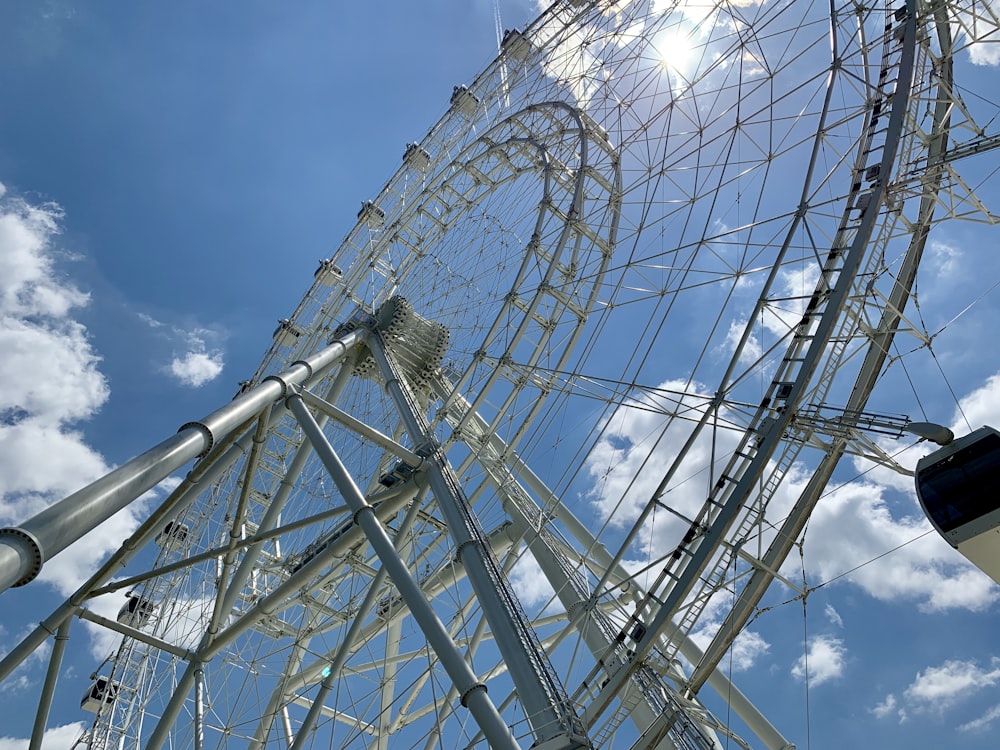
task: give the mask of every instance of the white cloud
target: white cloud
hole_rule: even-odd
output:
[[[511,584],[517,593],[518,597],[525,606],[532,607],[543,605],[554,599],[555,595],[554,590],[529,549],[524,548],[508,577]]]
[[[106,472],[109,467],[73,425],[93,415],[106,401],[110,392],[98,366],[101,359],[92,348],[85,328],[70,315],[89,300],[88,296],[56,274],[54,242],[62,212],[53,204],[32,205],[3,191],[0,203],[0,349],[5,353],[0,364],[0,452],[0,476],[5,477],[0,497],[0,521],[16,523]]]
[[[922,514],[899,518],[892,515],[885,501],[882,488],[872,484],[859,482],[843,486],[822,499],[812,514],[805,544],[806,569],[819,581],[829,580],[850,571],[846,578],[877,599],[884,601],[914,601],[923,611],[939,611],[956,608],[982,612],[1000,597],[1000,593],[990,579],[972,566],[936,534]]]
[[[809,642],[806,653],[797,660],[791,671],[792,676],[801,681],[808,679],[809,684],[814,687],[839,677],[845,668],[846,650],[841,639],[828,636],[817,636]]]
[[[821,501],[811,519],[807,547],[807,560],[812,571],[825,580],[868,560],[874,561],[847,576],[870,594],[884,601],[915,601],[925,611],[940,611],[957,608],[983,612],[1000,598],[1000,590],[983,574],[967,562],[934,532],[916,505],[913,480],[884,467],[874,467],[867,460],[857,459],[854,467],[865,472],[865,482],[855,482],[832,493]],[[987,379],[983,385],[962,398],[952,417],[951,427],[958,436],[968,431],[966,420],[975,428],[985,424],[1000,424],[1000,372]],[[913,471],[919,458],[935,448],[932,444],[922,442],[900,451],[899,444],[885,440],[878,443],[903,467]],[[884,498],[888,488],[913,498],[913,515],[894,518]],[[874,558],[901,545],[905,545],[878,561]]]
[[[830,622],[839,628],[843,628],[844,626],[843,619],[837,611],[831,604],[827,603],[824,608],[824,614]]]
[[[993,722],[1000,718],[1000,705],[995,705],[978,718],[960,725],[958,729],[964,732],[978,732],[985,731],[991,728]]]
[[[90,344],[86,327],[73,318],[77,310],[89,303],[89,297],[58,272],[59,249],[55,244],[62,212],[55,204],[33,205],[10,195],[0,183],[0,349],[4,354],[0,362],[0,439],[0,524],[16,524],[108,472],[111,467],[87,442],[77,423],[94,415],[109,398],[109,387],[99,368],[101,359]],[[158,487],[46,562],[38,578],[66,597],[75,591],[137,527],[147,502],[173,489],[180,480],[169,478]],[[208,345],[219,335],[201,327],[175,333],[188,352],[176,358],[171,369],[178,379],[195,386],[208,382],[222,371],[222,354]],[[86,622],[92,654],[103,659],[117,646],[120,636]],[[45,743],[48,747],[68,747],[80,735],[82,725],[72,724],[49,731]],[[96,600],[89,606],[102,615],[113,619],[124,598],[117,594]],[[25,687],[34,680],[27,671],[4,683],[5,689]],[[27,747],[27,740],[0,737],[0,749]],[[158,328],[158,323],[146,315],[148,325]]]
[[[997,43],[998,39],[991,42],[979,42],[972,44],[969,50],[971,60],[975,65],[994,67],[1000,67],[1000,44]]]
[[[679,380],[660,383],[657,395],[645,395],[622,406],[611,416],[602,437],[588,458],[586,468],[595,483],[589,496],[603,518],[612,518],[612,523],[623,526],[633,522],[650,499],[663,475],[663,470],[679,452],[709,401],[707,391],[698,385]],[[701,475],[712,459],[711,435],[707,435],[687,453],[685,475],[676,477],[666,490],[663,501],[689,517],[694,517],[705,498],[707,474]],[[682,536],[686,525],[673,516],[657,522],[651,531],[661,541],[671,535]],[[668,415],[676,416],[667,432]],[[731,441],[734,448],[737,439],[734,433]],[[721,441],[726,442],[727,434],[723,431]]]
[[[5,353],[0,362],[0,380],[5,386],[0,392],[0,422],[6,426],[30,416],[50,425],[61,425],[91,416],[109,397],[106,381],[97,368],[100,359],[91,348],[85,327],[68,317],[73,310],[87,304],[89,297],[71,284],[56,277],[51,241],[58,231],[59,209],[53,205],[32,206],[17,198],[7,198],[0,201],[0,349]]]
[[[926,612],[959,608],[981,612],[1000,598],[1000,589],[936,535],[914,501],[911,515],[894,515],[886,501],[884,485],[869,481],[851,483],[822,498],[811,517],[805,545],[806,569],[814,583],[836,578],[851,570],[845,579],[881,601],[913,602]],[[706,403],[698,389],[677,380],[661,384],[664,393],[680,394],[686,386],[690,394],[665,396],[657,403],[649,396],[621,407],[610,417],[603,436],[588,459],[587,469],[594,484],[589,497],[601,517],[621,526],[633,522],[650,498],[668,466],[690,433],[691,423],[676,419],[665,435],[666,411],[697,418]],[[676,476],[661,501],[688,518],[696,515],[706,495],[711,449],[708,436],[690,449],[682,475]],[[673,549],[688,526],[679,517],[657,510],[640,537],[646,551]],[[987,418],[986,409],[1000,402],[1000,375],[963,401],[967,414]],[[808,480],[805,471],[798,465],[794,466],[770,506],[777,519]],[[913,497],[912,479],[892,473],[885,482]],[[717,447],[716,458],[735,445],[736,439],[723,434]],[[904,460],[912,465],[927,446],[916,446]]]
[[[890,693],[886,697],[883,702],[879,703],[871,709],[871,713],[880,719],[882,719],[894,714],[899,715],[901,719],[905,719],[905,714],[902,709],[897,710],[898,704],[897,700],[894,694]]]
[[[728,671],[739,672],[748,670],[770,651],[770,644],[760,633],[745,628],[736,636],[728,653],[723,657],[724,669]],[[717,633],[732,603],[731,593],[723,592],[711,598],[705,608],[699,621],[698,629],[690,634],[691,640],[704,651]]]
[[[60,275],[56,267],[59,250],[54,244],[62,211],[52,204],[34,205],[11,195],[0,184],[0,350],[5,354],[0,360],[0,472],[0,524],[17,524],[108,472],[111,468],[76,426],[96,413],[109,397],[109,387],[99,368],[101,359],[92,347],[85,327],[73,318],[74,313],[89,302],[90,297]],[[47,562],[38,578],[68,596],[94,571],[102,559],[135,530],[144,502],[139,500]],[[158,492],[176,485],[175,480],[167,480]]]
[[[29,417],[11,425],[0,425],[0,473],[4,478],[3,489],[0,495],[0,515],[6,523],[20,522],[107,472],[109,468],[99,454],[87,445],[82,434],[61,425],[50,425],[41,419]]]
[[[966,418],[973,429],[986,425],[1000,425],[1000,373],[996,373],[988,379],[983,385],[960,400],[960,408],[953,417],[953,429],[957,435],[963,434],[967,429],[965,422]]]
[[[856,481],[823,496],[812,515],[805,538],[805,564],[812,585],[836,578],[854,585],[880,601],[916,604],[922,611],[935,612],[957,609],[984,611],[1000,598],[1000,589],[934,533],[913,499],[909,515],[889,508],[884,485],[873,481]],[[664,397],[647,396],[619,408],[611,417],[586,466],[593,484],[588,498],[602,518],[622,527],[632,523],[638,516],[690,432],[691,422],[676,420],[664,434],[669,412],[695,419],[704,408],[703,389],[678,381],[668,381],[660,385]],[[686,458],[685,468],[675,477],[661,501],[686,517],[695,517],[705,498],[712,452],[708,437],[696,442]],[[680,518],[664,510],[657,510],[640,534],[639,541],[626,565],[634,569],[674,548],[688,527]],[[773,500],[768,513],[779,519],[809,479],[804,466],[794,465]],[[988,421],[986,411],[1000,402],[1000,375],[963,401],[967,413]],[[749,639],[737,644],[748,664],[766,652],[767,642]],[[884,483],[914,498],[912,479],[887,471]],[[717,446],[716,459],[734,446],[737,438],[723,433]],[[703,637],[719,626],[706,611],[697,632]],[[908,450],[903,462],[911,465],[930,447],[922,444]],[[798,559],[789,562],[784,573],[798,575]],[[827,617],[839,628],[839,612],[827,610]]]
[[[728,661],[727,665],[735,672],[744,671],[756,664],[758,660],[768,653],[770,649],[770,644],[759,633],[744,629],[736,638],[727,657]]]
[[[209,353],[202,351],[190,351],[181,357],[174,357],[170,366],[170,371],[181,383],[194,387],[198,387],[216,378],[223,371],[223,359],[220,352]]]
[[[41,743],[42,750],[64,750],[75,745],[88,728],[83,722],[74,722],[69,724],[54,727],[46,730]],[[11,737],[0,737],[0,750],[27,750],[30,740]]]
[[[929,253],[932,267],[937,278],[951,276],[959,268],[963,258],[962,252],[956,247],[940,241],[932,240],[929,244]]]
[[[961,9],[956,8],[954,16],[960,27],[959,43],[966,42],[971,62],[976,65],[994,67],[1000,66],[1000,31],[996,19],[996,11],[992,0],[986,2],[964,4]]]
[[[782,271],[778,276],[777,297],[779,301],[768,304],[762,312],[761,321],[766,329],[779,338],[788,335],[801,321],[810,296],[816,288],[820,269],[814,263]]]
[[[982,668],[973,661],[948,660],[938,667],[930,667],[918,673],[912,684],[905,691],[904,696],[908,703],[918,710],[933,713],[941,713],[982,689],[996,684],[1000,679],[1000,659],[993,658],[989,669]]]
[[[895,693],[889,693],[883,702],[875,706],[871,711],[878,718],[883,719],[892,716],[898,716],[900,722],[906,721],[910,714],[940,716],[982,690],[1000,684],[1000,658],[993,657],[988,667],[982,667],[976,661],[948,660],[938,666],[929,667],[917,673],[911,684],[903,691],[901,699],[897,699]],[[1000,704],[984,712],[980,717],[960,725],[958,729],[964,732],[976,732],[988,729],[995,720],[1000,719]]]
[[[159,331],[158,335],[184,350],[183,354],[174,354],[170,364],[163,369],[185,386],[198,387],[215,379],[224,369],[224,355],[219,343],[224,335],[218,331],[202,327],[196,327],[189,329],[168,325],[145,313],[138,313],[139,319],[152,329]]]
[[[770,645],[759,632],[748,630],[742,630],[736,637],[728,653],[723,659],[723,667],[725,671],[739,672],[748,670],[770,651]],[[691,640],[703,650],[708,646],[721,624],[721,620],[712,620],[704,625],[691,635]]]
[[[753,364],[759,360],[763,352],[759,338],[756,333],[751,333],[748,337],[739,358],[740,363],[748,366]],[[747,321],[743,319],[731,321],[723,345],[726,354],[731,354],[739,344],[747,326]]]
[[[168,494],[181,483],[179,478],[171,475],[129,505],[47,562],[39,575],[39,580],[50,582],[62,595],[69,596],[91,575],[95,572],[100,562],[110,553],[116,550],[134,532],[145,515],[150,504]],[[101,614],[113,619],[124,600],[118,595],[111,597],[103,597],[91,602],[101,602],[100,606],[89,605]],[[103,660],[108,650],[99,645],[101,639],[106,635],[106,631],[89,623],[85,624],[95,634],[95,652]]]

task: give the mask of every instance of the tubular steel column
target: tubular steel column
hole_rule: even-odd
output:
[[[292,395],[286,401],[287,407],[292,411],[345,501],[354,513],[354,521],[363,530],[371,545],[449,676],[461,692],[463,705],[467,706],[492,747],[515,750],[518,746],[509,728],[488,696],[486,686],[478,679],[426,599],[418,584],[396,550],[392,541],[378,519],[373,508],[364,497],[300,396]]]
[[[29,750],[40,750],[50,712],[53,697],[68,639],[71,621],[67,619],[60,625],[56,635],[45,678],[29,745]]]
[[[183,425],[177,434],[24,522],[20,527],[0,529],[0,593],[10,587],[26,584],[36,576],[44,562],[92,530],[189,461],[205,454],[219,441],[271,404],[285,396],[288,385],[303,383],[343,359],[359,340],[360,332],[350,332],[307,359],[297,361],[281,374],[268,377],[248,392],[198,421]]]
[[[491,557],[483,534],[470,510],[468,501],[403,383],[402,377],[390,360],[377,331],[370,331],[366,342],[385,382],[385,389],[395,404],[417,453],[425,456],[430,486],[456,546],[458,557],[464,566],[516,689],[538,743],[551,741],[553,747],[589,747],[590,743],[557,677],[545,662],[529,624],[517,609],[516,600],[497,564]]]

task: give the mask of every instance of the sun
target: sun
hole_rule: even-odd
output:
[[[655,58],[662,69],[671,73],[686,77],[694,58],[694,46],[689,35],[678,29],[673,29],[658,35],[652,42]]]

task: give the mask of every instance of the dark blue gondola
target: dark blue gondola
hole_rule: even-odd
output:
[[[915,474],[917,496],[928,518],[945,540],[996,581],[1000,582],[1000,432],[991,427],[983,427],[957,440],[919,460]]]

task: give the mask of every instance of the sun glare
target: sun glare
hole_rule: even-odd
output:
[[[682,76],[686,76],[694,57],[694,49],[688,35],[678,30],[672,30],[662,34],[654,40],[653,44],[659,64],[664,70]]]

